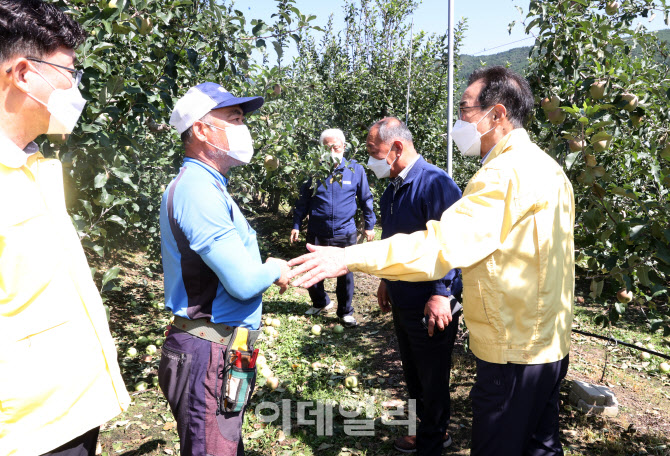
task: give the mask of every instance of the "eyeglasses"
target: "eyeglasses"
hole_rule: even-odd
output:
[[[478,108],[483,108],[487,106],[481,105],[474,105],[472,106],[459,106],[458,109],[458,117],[459,119],[462,118],[462,111],[467,109]]]
[[[42,63],[55,67],[63,69],[71,73],[73,78],[75,88],[81,81],[83,74],[83,70],[78,70],[60,65],[49,62],[34,58],[28,57],[26,59],[35,62]]]

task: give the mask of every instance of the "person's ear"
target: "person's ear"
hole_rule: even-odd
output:
[[[15,60],[11,68],[12,68],[10,72],[6,74],[9,79],[10,83],[19,90],[24,93],[30,93],[29,83],[27,79],[27,74],[30,70],[30,65],[27,59],[23,58],[20,58]]]
[[[395,150],[396,155],[399,159],[400,156],[402,156],[404,149],[404,145],[402,142],[402,141],[397,140],[393,142],[393,146]]]
[[[493,119],[495,122],[499,122],[505,119],[506,119],[506,109],[504,105],[500,104],[496,104],[493,109]]]
[[[207,140],[207,136],[204,129],[208,127],[203,122],[199,120],[192,125],[192,132],[195,137],[202,142],[208,141]]]

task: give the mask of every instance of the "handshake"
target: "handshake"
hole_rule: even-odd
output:
[[[275,263],[279,265],[281,272],[280,278],[274,283],[280,287],[280,293],[284,293],[288,289],[289,283],[294,277],[301,276],[289,284],[296,287],[300,286],[307,288],[327,278],[334,278],[348,273],[349,271],[344,260],[344,248],[316,246],[307,243],[307,248],[311,253],[306,254],[288,261],[272,257],[267,259],[266,263]]]

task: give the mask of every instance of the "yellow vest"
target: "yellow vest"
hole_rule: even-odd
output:
[[[81,244],[65,209],[61,163],[57,160],[45,160],[32,143],[29,147],[36,152],[28,155],[0,133],[0,455],[20,455],[33,456],[50,451],[114,417],[127,408],[130,400],[119,371],[114,342],[111,336],[99,293],[93,281]]]
[[[560,166],[532,142],[524,129],[515,129],[501,140],[491,151],[484,165],[470,180],[461,199],[444,212],[440,221],[429,221],[426,231],[405,235],[397,235],[383,241],[352,246],[345,249],[345,261],[350,270],[366,272],[391,280],[422,281],[440,278],[453,268],[461,268],[464,286],[463,303],[465,321],[470,332],[470,347],[477,358],[494,363],[540,364],[558,361],[569,353],[574,297],[574,197],[571,184]]]

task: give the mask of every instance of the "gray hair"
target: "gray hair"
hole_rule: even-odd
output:
[[[406,125],[406,124],[397,118],[393,117],[387,117],[373,124],[373,127],[378,127],[378,133],[379,137],[383,143],[388,143],[397,140],[402,140],[413,145],[413,137],[411,132]]]
[[[320,145],[324,145],[325,140],[328,138],[332,138],[337,139],[341,141],[342,145],[345,145],[346,142],[344,133],[339,129],[333,128],[335,129],[327,129],[322,132],[319,139]]]

